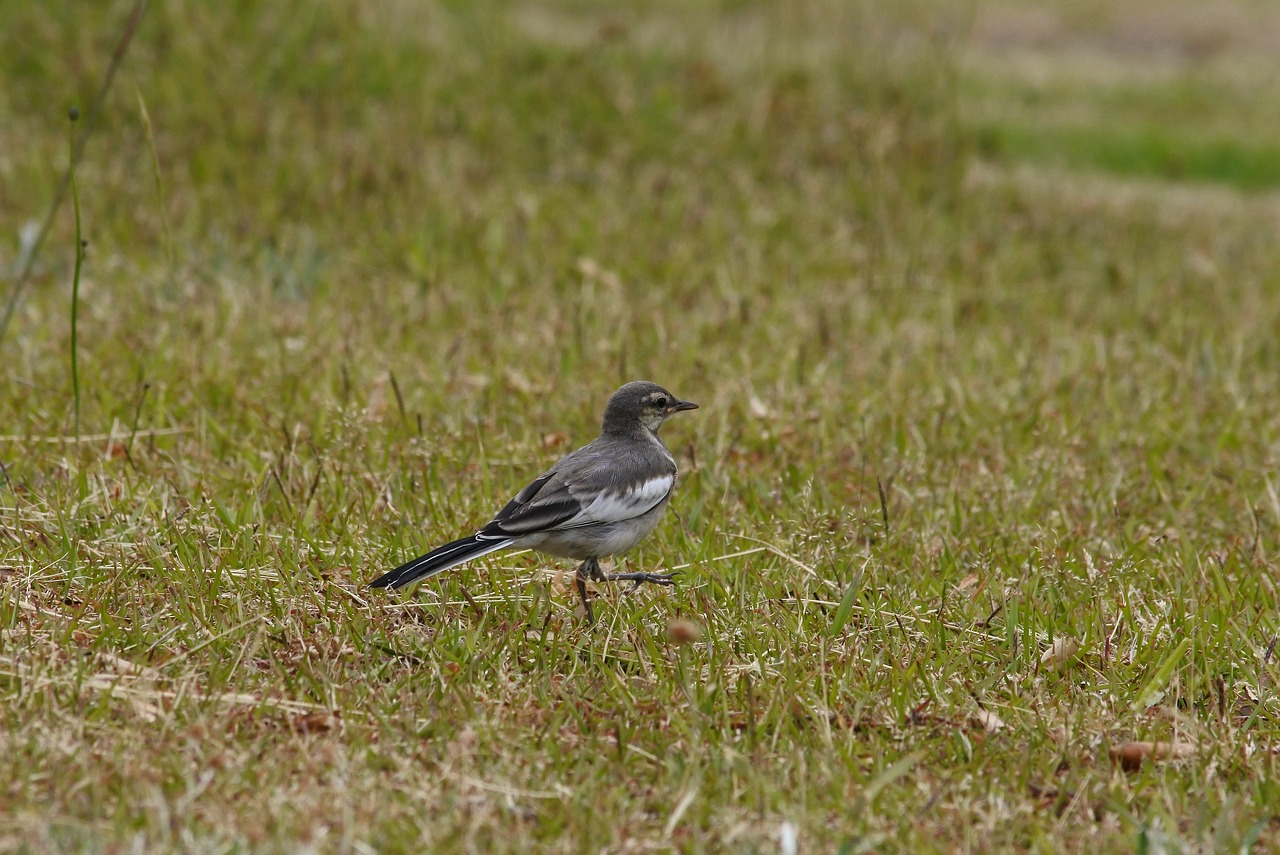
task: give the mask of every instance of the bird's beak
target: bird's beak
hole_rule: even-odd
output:
[[[668,407],[668,412],[672,413],[689,410],[698,409],[699,405],[690,401],[677,401]]]

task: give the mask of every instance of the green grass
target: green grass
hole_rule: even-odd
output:
[[[1249,45],[1222,54],[1199,89],[1118,61],[1099,86],[1080,86],[1073,56],[1042,45],[1043,74],[1019,83],[980,34],[946,29],[951,4],[645,2],[609,12],[572,0],[533,4],[151,4],[76,174],[87,251],[79,284],[80,441],[69,364],[74,218],[63,210],[0,349],[0,842],[5,851],[600,851],[775,852],[788,822],[803,851],[1265,851],[1278,845],[1276,579],[1280,540],[1280,264],[1274,195],[1226,168],[1171,173],[1160,161],[1205,156],[1182,113],[1131,116],[1161,144],[1133,145],[1134,165],[1102,170],[1061,117],[1103,115],[1135,88],[1197,111],[1199,127],[1244,164],[1271,146],[1269,111],[1248,83]],[[676,589],[600,592],[594,630],[575,609],[571,564],[527,554],[493,556],[400,595],[368,590],[367,581],[409,556],[476,527],[543,466],[594,435],[607,393],[642,376],[703,405],[663,431],[683,470],[669,519],[629,560],[638,569],[686,568]],[[131,3],[61,8],[19,3],[0,35],[0,234],[11,236],[44,213],[66,163],[66,107],[91,102]],[[1187,755],[1123,772],[1108,752],[1126,741],[1177,741]],[[986,144],[981,128],[1027,128],[1044,153]],[[692,644],[671,639],[677,620],[701,627]],[[1090,19],[1063,0],[1065,31]]]
[[[1056,161],[1069,168],[1094,168],[1121,175],[1164,179],[1217,182],[1246,190],[1270,189],[1280,186],[1280,146],[1265,144],[1243,145],[1233,139],[1180,139],[1161,128],[1147,127],[1120,133],[1093,128],[1031,128],[1013,125],[988,127],[981,130],[979,146],[985,155],[1000,159],[1023,159],[1035,161]]]

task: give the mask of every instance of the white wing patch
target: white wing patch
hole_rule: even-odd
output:
[[[671,474],[653,478],[625,491],[619,492],[606,491],[600,494],[570,522],[569,526],[623,522],[643,515],[665,500],[674,486],[675,476]]]

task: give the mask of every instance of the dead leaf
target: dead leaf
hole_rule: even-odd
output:
[[[507,368],[504,372],[505,380],[511,389],[525,395],[538,394],[543,394],[549,389],[543,384],[534,382],[524,373],[514,368]]]
[[[340,712],[320,711],[288,716],[286,720],[286,727],[295,733],[310,734],[326,733],[336,728],[340,723]]]
[[[567,445],[570,441],[569,435],[562,431],[554,431],[543,434],[542,443],[544,449],[550,450]]]
[[[1110,758],[1126,772],[1136,772],[1148,759],[1153,762],[1185,759],[1194,755],[1194,746],[1189,743],[1165,742],[1131,741],[1118,746],[1114,746],[1109,750]]]
[[[1082,648],[1077,640],[1068,636],[1061,636],[1053,641],[1052,645],[1041,655],[1040,666],[1058,669],[1063,668],[1073,660]]]
[[[1006,723],[998,716],[994,713],[988,710],[979,708],[972,717],[973,721],[989,733],[996,733],[1006,728]]]

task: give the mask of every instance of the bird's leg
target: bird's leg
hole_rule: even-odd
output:
[[[591,565],[588,571],[590,580],[599,582],[608,581],[608,578],[601,567],[598,559],[593,558],[589,560]]]
[[[605,578],[599,566],[598,560],[594,558],[588,558],[577,568],[576,577],[576,586],[584,608],[588,626],[594,625],[594,613],[588,595],[586,585],[587,578],[597,582]]]

